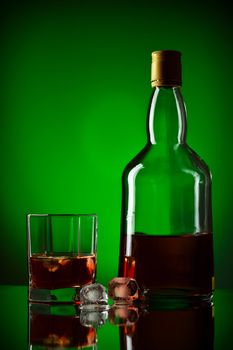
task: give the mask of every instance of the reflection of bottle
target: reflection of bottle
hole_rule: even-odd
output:
[[[37,349],[41,346],[48,348],[69,348],[73,347],[78,348],[88,347],[88,349],[96,349],[96,329],[92,327],[87,327],[81,324],[79,316],[76,313],[73,306],[65,306],[35,305],[31,304],[29,312],[30,317],[29,324],[29,349]]]
[[[121,350],[147,350],[151,349],[162,350],[166,349],[183,350],[213,350],[214,334],[214,329],[213,306],[208,301],[195,306],[179,307],[174,304],[160,306],[151,304],[148,310],[141,313],[139,318],[135,325],[135,329],[132,335],[125,333],[125,329],[120,328]]]
[[[199,157],[186,143],[186,112],[180,90],[181,82],[181,68],[180,53],[176,51],[157,51],[152,54],[152,86],[154,87],[148,119],[148,142],[146,146],[126,167],[123,174],[123,191],[119,275],[136,279],[143,290],[158,294],[181,297],[186,296],[206,297],[211,295],[213,286],[213,251],[211,205],[211,177],[207,166]]]

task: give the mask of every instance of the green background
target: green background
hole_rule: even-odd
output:
[[[160,49],[176,49],[182,51],[183,71],[183,92],[188,112],[188,143],[209,165],[213,175],[213,206],[216,280],[218,287],[227,288],[233,287],[232,272],[233,268],[232,251],[233,242],[232,227],[233,166],[232,161],[233,138],[232,93],[232,37],[231,12],[223,2],[219,5],[184,2],[146,1],[137,1],[98,3],[71,1],[36,1],[27,3],[25,0],[17,3],[8,2],[1,11],[1,45],[0,68],[1,79],[0,130],[1,157],[0,186],[1,201],[0,206],[1,249],[0,284],[19,284],[27,282],[25,214],[30,213],[97,213],[99,217],[98,258],[98,280],[104,284],[117,274],[120,224],[121,192],[121,176],[124,166],[146,143],[146,116],[151,93],[150,76],[151,52]]]

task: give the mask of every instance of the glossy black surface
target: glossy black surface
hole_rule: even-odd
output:
[[[181,350],[185,349],[206,350],[233,349],[232,339],[233,329],[232,315],[233,309],[233,290],[217,290],[214,295],[214,307],[207,303],[196,305],[186,305],[175,302],[163,304],[154,302],[149,305],[141,305],[126,307],[112,307],[109,311],[91,313],[82,311],[72,305],[63,306],[59,305],[53,307],[35,304],[29,308],[27,300],[27,286],[0,286],[1,314],[1,349],[28,349],[31,343],[31,349],[76,349],[88,344],[91,346],[86,349],[140,350],[154,349],[159,350],[174,349]]]

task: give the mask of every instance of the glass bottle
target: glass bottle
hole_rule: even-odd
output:
[[[211,207],[211,175],[206,163],[186,144],[186,111],[181,92],[181,53],[177,51],[167,50],[152,52],[152,83],[153,91],[149,111],[147,128],[148,142],[144,148],[125,168],[122,180],[123,187],[122,202],[120,255],[119,264],[119,275],[136,279],[144,293],[173,297],[209,298],[212,293],[214,281],[213,270],[212,212]]]

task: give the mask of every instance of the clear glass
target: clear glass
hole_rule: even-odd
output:
[[[211,176],[208,167],[201,159],[186,143],[186,112],[180,89],[179,87],[156,87],[153,92],[148,119],[148,142],[144,149],[126,166],[123,175],[123,187],[121,229],[121,241],[119,267],[119,275],[136,278],[140,286],[145,292],[178,297],[210,297],[213,287],[213,253],[212,230],[211,197]]]
[[[28,255],[29,287],[29,300],[35,302],[73,302],[78,300],[79,290],[83,285],[95,282],[96,273],[97,233],[97,215],[81,214],[28,214],[27,219]]]

